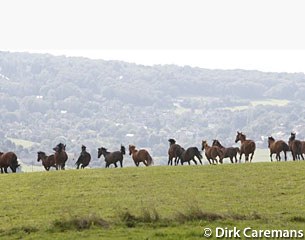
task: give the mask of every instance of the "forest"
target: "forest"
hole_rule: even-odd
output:
[[[258,148],[267,148],[267,137],[272,135],[276,139],[288,140],[291,131],[297,132],[297,138],[305,138],[304,118],[305,84],[305,73],[265,72],[244,70],[240,69],[227,70],[196,68],[188,66],[164,65],[145,66],[119,61],[94,60],[81,57],[53,56],[49,54],[40,54],[0,52],[0,120],[1,124],[0,135],[0,151],[15,151],[22,162],[40,165],[36,161],[38,151],[52,152],[52,148],[61,141],[66,144],[70,159],[77,158],[81,150],[81,145],[86,145],[93,157],[91,166],[101,166],[103,161],[97,158],[97,148],[103,146],[110,151],[119,150],[120,145],[135,144],[138,148],[147,148],[158,161],[158,165],[167,163],[168,138],[174,138],[181,146],[200,146],[202,140],[207,140],[211,144],[212,139],[218,139],[226,146],[233,146],[237,131],[242,131],[250,138],[256,141]],[[69,165],[74,165],[72,159]]]

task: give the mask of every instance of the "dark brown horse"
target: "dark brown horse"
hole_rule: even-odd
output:
[[[208,141],[202,141],[202,150],[206,151],[205,152],[205,155],[210,164],[218,164],[217,157],[219,157],[219,162],[222,163],[223,163],[224,154],[220,148],[216,146],[209,146],[207,142]],[[212,159],[212,163],[211,161]]]
[[[170,144],[168,151],[168,165],[172,165],[173,163],[173,158],[174,160],[174,164],[177,165],[182,152],[181,150],[181,146],[178,144],[175,143],[177,142],[173,139],[170,139],[168,140]]]
[[[55,161],[55,165],[56,165],[58,171],[60,169],[65,170],[65,164],[68,158],[68,156],[65,150],[66,147],[67,146],[62,143],[60,143],[55,147],[53,149],[55,152],[54,157]]]
[[[152,158],[147,150],[143,149],[137,150],[135,146],[136,145],[129,145],[129,155],[131,155],[133,159],[136,166],[139,166],[140,162],[143,162],[145,166],[149,166],[153,164],[153,162]]]
[[[55,164],[54,154],[53,154],[49,156],[47,156],[45,152],[40,151],[36,153],[38,154],[37,159],[38,163],[41,159],[42,162],[42,166],[43,165],[46,171],[49,171],[51,167],[53,167],[57,169],[56,165]]]
[[[304,159],[302,152],[302,142],[300,140],[296,140],[296,133],[291,132],[291,135],[288,142],[290,151],[291,151],[294,162],[296,160],[300,160],[302,157],[303,161]]]
[[[270,158],[272,162],[272,155],[275,154],[276,154],[276,159],[277,161],[281,161],[281,157],[280,154],[283,150],[284,154],[285,161],[287,161],[287,151],[290,151],[288,144],[284,141],[283,140],[279,140],[275,141],[275,139],[272,136],[268,137],[268,147],[270,150]]]
[[[212,146],[216,146],[220,148],[223,153],[223,158],[230,158],[231,163],[234,163],[233,159],[235,158],[235,163],[237,163],[237,153],[240,153],[240,151],[238,147],[226,147],[222,146],[220,142],[217,140],[213,140]]]
[[[252,162],[253,157],[256,147],[256,145],[254,141],[252,140],[248,140],[246,139],[246,135],[241,132],[237,132],[237,134],[235,142],[236,144],[239,140],[241,142],[240,153],[239,163],[240,162],[241,162],[242,155],[245,154],[245,162],[248,162],[249,160],[249,156],[251,153],[250,162]]]
[[[180,151],[180,158],[181,164],[182,166],[184,162],[188,162],[189,166],[190,165],[190,161],[193,161],[197,166],[197,161],[195,160],[195,156],[199,161],[202,166],[202,160],[201,162],[202,156],[200,152],[197,147],[190,147],[186,150],[183,149],[185,148],[181,148]],[[178,160],[179,162],[179,159]],[[178,165],[178,162],[177,163]]]
[[[7,170],[9,166],[13,173],[15,173],[18,167],[20,166],[18,162],[16,154],[13,152],[5,152],[7,153],[0,152],[0,163],[1,173],[4,173],[2,172],[8,173]]]
[[[114,164],[115,167],[117,167],[117,162],[120,162],[120,166],[123,167],[123,155],[125,155],[125,148],[122,144],[121,147],[120,151],[110,152],[109,153],[105,147],[98,148],[98,158],[100,158],[102,154],[105,158],[106,166],[104,167],[109,168],[110,164]]]
[[[91,159],[91,155],[86,150],[86,146],[82,145],[81,150],[82,148],[82,150],[78,159],[76,163],[77,169],[79,169],[79,167],[84,168],[89,165]]]

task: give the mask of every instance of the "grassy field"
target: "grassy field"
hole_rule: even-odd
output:
[[[204,239],[203,230],[206,226],[213,229],[217,227],[240,228],[251,227],[255,229],[290,229],[305,230],[305,162],[283,162],[243,164],[228,164],[212,166],[184,166],[168,167],[162,166],[145,168],[101,169],[75,170],[10,174],[0,174],[0,183],[1,193],[0,204],[1,208],[0,215],[0,239],[164,239]]]

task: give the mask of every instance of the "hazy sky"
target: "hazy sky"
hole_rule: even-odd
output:
[[[0,0],[1,11],[0,18],[0,50],[11,51],[46,52],[58,55],[83,56],[94,58],[123,60],[143,64],[173,64],[197,66],[208,68],[229,69],[236,68],[274,71],[305,72],[305,38],[304,27],[305,17],[303,0],[208,0],[107,0],[11,0]]]

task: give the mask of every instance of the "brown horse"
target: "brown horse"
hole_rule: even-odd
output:
[[[212,146],[216,146],[220,148],[223,153],[223,158],[230,158],[231,163],[234,163],[233,158],[235,158],[235,163],[237,163],[237,153],[240,153],[240,151],[238,147],[226,147],[222,146],[220,142],[217,140],[213,140]]]
[[[13,152],[5,152],[7,153],[0,152],[0,163],[1,173],[4,173],[2,172],[8,173],[7,170],[9,166],[13,173],[15,173],[18,167],[20,166],[18,162],[16,154]]]
[[[81,168],[84,168],[89,165],[91,159],[91,155],[86,150],[86,146],[82,145],[81,150],[82,148],[82,150],[78,159],[75,165],[76,165],[78,170],[81,165]]]
[[[296,160],[300,160],[302,158],[304,161],[304,158],[302,152],[302,142],[300,140],[296,140],[296,133],[292,133],[291,131],[291,135],[288,142],[290,151],[291,151],[294,162]],[[301,155],[301,158],[300,157]]]
[[[145,166],[149,166],[153,164],[153,162],[152,158],[147,150],[143,149],[137,150],[135,146],[136,145],[129,145],[129,155],[131,155],[133,159],[136,166],[138,167],[141,161],[142,162],[143,162]]]
[[[121,169],[123,166],[123,155],[125,155],[125,148],[122,144],[121,147],[120,151],[110,152],[107,151],[107,149],[103,147],[99,148],[98,149],[98,158],[100,158],[102,154],[105,158],[106,166],[104,167],[109,168],[110,164],[114,164],[117,169],[117,162],[120,162]]]
[[[202,150],[206,151],[205,152],[205,155],[210,164],[216,164],[218,163],[217,159],[217,155],[219,158],[219,162],[222,163],[223,163],[224,154],[220,148],[216,146],[209,146],[207,142],[208,141],[202,141]],[[210,161],[212,160],[213,162]]]
[[[181,156],[182,150],[181,152],[181,147],[178,143],[177,145],[176,142],[174,139],[170,139],[168,140],[170,144],[168,151],[168,165],[172,165],[173,161],[174,158],[174,164],[177,165],[179,161],[179,159]]]
[[[254,141],[252,140],[246,140],[246,135],[241,132],[237,132],[237,134],[235,142],[236,144],[239,140],[241,142],[240,153],[239,163],[240,162],[241,162],[242,155],[245,154],[245,162],[248,162],[249,160],[249,156],[251,153],[250,162],[252,162],[253,157],[256,147],[256,145]]]
[[[197,161],[195,160],[195,156],[199,161],[202,166],[202,160],[201,162],[202,156],[200,152],[197,147],[190,147],[186,150],[183,148],[180,149],[180,158],[181,164],[182,166],[184,162],[188,162],[189,166],[191,159],[197,166]],[[177,163],[178,165],[179,160],[179,158]]]
[[[62,144],[64,143],[60,143],[55,147],[53,149],[55,152],[54,157],[55,161],[55,165],[56,165],[58,171],[60,169],[65,170],[65,164],[68,158],[68,156],[65,150],[66,145]]]
[[[270,150],[270,158],[272,162],[272,156],[275,152],[276,156],[276,160],[279,161],[281,161],[281,157],[280,154],[283,150],[284,154],[285,161],[287,161],[287,151],[290,151],[288,144],[284,141],[283,140],[279,140],[275,141],[275,139],[272,136],[268,137],[268,147]]]
[[[57,168],[55,164],[54,154],[53,154],[49,156],[47,156],[45,152],[40,151],[36,153],[38,154],[37,159],[38,163],[41,159],[42,163],[42,164],[47,172],[48,171],[49,171],[51,167],[55,167],[57,170]]]

